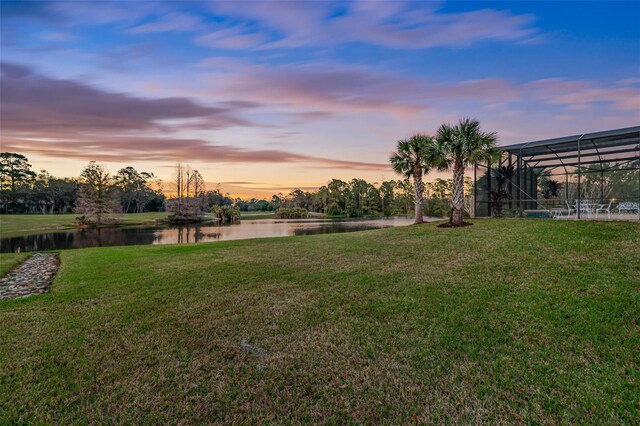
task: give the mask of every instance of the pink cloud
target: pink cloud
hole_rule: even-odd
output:
[[[215,96],[239,96],[259,102],[289,104],[314,110],[312,114],[320,116],[317,110],[340,111],[388,111],[400,114],[410,114],[423,110],[425,99],[415,94],[418,87],[424,87],[423,83],[373,72],[357,67],[350,67],[329,63],[311,63],[283,66],[251,66],[238,71],[212,75],[208,79],[214,87]]]
[[[212,143],[201,139],[188,139],[171,136],[172,131],[187,128],[215,129],[236,126],[252,126],[252,123],[237,116],[238,111],[257,107],[256,103],[248,101],[235,101],[221,102],[219,107],[204,106],[186,98],[145,99],[121,93],[112,93],[76,81],[51,79],[20,65],[2,63],[0,85],[2,93],[2,110],[1,121],[3,150],[40,154],[52,157],[107,161],[127,161],[144,160],[157,161],[198,160],[222,163],[250,163],[254,162],[281,163],[301,162],[315,164],[321,167],[372,170],[388,169],[389,165],[310,156],[280,150],[248,149]],[[321,112],[309,112],[312,116],[325,115]],[[180,124],[168,125],[167,121],[178,121]],[[308,118],[301,112],[301,119]]]
[[[97,137],[73,139],[70,137],[45,140],[35,138],[3,137],[3,150],[38,154],[46,156],[71,159],[94,160],[112,162],[139,161],[190,161],[194,160],[219,163],[305,163],[314,164],[320,168],[367,170],[391,170],[387,163],[375,163],[335,159],[311,156],[278,150],[254,150],[225,145],[215,144],[205,140],[155,137],[129,136],[112,137],[105,135]]]
[[[609,84],[593,81],[581,81],[553,78],[519,83],[501,78],[446,82],[402,76],[389,72],[372,71],[365,68],[327,62],[314,62],[274,66],[239,64],[225,68],[219,68],[217,73],[208,74],[204,77],[212,87],[211,94],[216,97],[237,96],[267,105],[290,105],[311,110],[338,112],[370,111],[391,113],[403,116],[418,113],[430,108],[457,105],[463,102],[471,102],[487,105],[544,104],[564,107],[568,109],[583,109],[602,104],[619,111],[640,111],[640,88],[628,81],[621,81]]]
[[[249,32],[241,28],[235,27],[229,28],[219,29],[197,37],[196,41],[200,44],[212,47],[231,49],[239,49],[250,48],[265,42],[265,37],[261,34],[253,32]]]
[[[588,108],[590,104],[600,102],[612,104],[617,110],[630,110],[640,111],[640,88],[635,85],[631,82],[622,81],[613,86],[600,86],[593,82],[587,81],[574,81],[556,78],[540,80],[528,83],[525,87],[532,90],[538,98],[544,101],[555,104],[564,105],[572,109]]]
[[[20,65],[2,63],[0,67],[2,74],[0,83],[2,91],[2,114],[1,118],[3,132],[14,132],[22,134],[31,134],[46,131],[50,134],[71,129],[76,132],[113,132],[151,130],[165,128],[162,123],[167,120],[191,120],[192,124],[205,122],[208,128],[222,128],[240,125],[249,126],[250,122],[240,117],[237,113],[238,107],[228,104],[217,107],[205,106],[186,98],[174,97],[170,98],[148,99],[137,97],[122,93],[108,92],[86,84],[71,80],[59,80],[40,75],[28,68]]]

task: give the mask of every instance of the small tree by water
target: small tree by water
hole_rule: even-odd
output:
[[[212,208],[212,215],[218,219],[218,224],[235,224],[240,223],[241,219],[241,213],[239,208],[232,206],[224,206],[214,205]]]
[[[81,182],[78,194],[76,212],[83,215],[78,221],[82,226],[91,225],[101,225],[107,223],[112,223],[116,220],[109,219],[107,215],[111,213],[119,213],[121,210],[120,202],[116,188],[110,174],[100,165],[93,161],[83,169],[81,176]]]
[[[192,170],[189,166],[185,166],[180,163],[176,165],[174,176],[174,182],[176,189],[176,197],[166,200],[166,209],[170,214],[169,221],[175,223],[180,223],[199,222],[203,220],[208,209],[207,204],[206,189],[204,184],[204,180],[197,170]]]

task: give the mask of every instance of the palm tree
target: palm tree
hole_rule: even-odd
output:
[[[435,151],[435,141],[432,137],[420,134],[416,134],[410,138],[401,140],[397,142],[397,151],[391,155],[390,160],[395,172],[404,176],[408,179],[412,177],[414,182],[415,224],[423,223],[422,205],[424,188],[422,179],[423,175],[428,173],[433,166],[432,155]]]
[[[464,172],[466,167],[477,163],[493,161],[500,152],[495,145],[497,140],[495,132],[483,132],[480,128],[479,120],[465,118],[460,120],[458,124],[454,126],[447,124],[441,125],[437,133],[436,140],[437,152],[432,154],[433,159],[440,167],[453,167],[452,211],[452,224],[460,227],[463,223],[462,211],[464,204]]]

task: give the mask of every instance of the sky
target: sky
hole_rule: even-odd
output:
[[[233,195],[264,197],[293,188],[314,189],[333,178],[346,180],[356,177],[375,182],[396,178],[387,161],[398,140],[419,132],[433,134],[440,124],[471,116],[480,120],[483,129],[497,132],[500,145],[640,125],[640,2],[568,2],[238,1],[216,2],[77,1],[71,2],[1,1],[0,8],[1,52],[0,102],[1,150],[25,154],[36,170],[45,169],[56,176],[75,177],[90,160],[97,160],[112,172],[130,165],[169,181],[177,161],[199,170],[211,188],[217,183]]]

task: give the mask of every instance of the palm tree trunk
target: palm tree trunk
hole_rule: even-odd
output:
[[[453,213],[452,218],[452,223],[457,226],[462,226],[463,220],[462,210],[464,205],[464,167],[461,161],[456,161],[454,167],[453,177],[452,200]]]
[[[422,208],[423,192],[422,171],[419,167],[414,170],[414,176],[415,206],[415,217],[414,224],[418,224],[423,223],[423,213]]]

